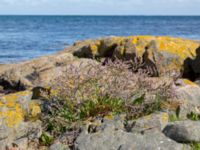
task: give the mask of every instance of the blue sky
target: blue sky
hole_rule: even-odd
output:
[[[52,15],[50,14],[59,15],[200,15],[200,0],[0,0],[0,14],[37,14]]]

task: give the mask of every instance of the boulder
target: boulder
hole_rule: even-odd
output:
[[[171,124],[168,124],[163,131],[164,134],[168,137],[178,142],[187,143],[199,143],[200,141],[200,121],[193,121],[188,120],[184,121],[181,121],[175,122]]]
[[[196,81],[194,80],[200,79],[200,47],[196,49],[196,57],[194,59],[188,58],[184,61],[184,66],[183,64],[184,68],[183,77],[186,78],[190,79],[192,81]]]

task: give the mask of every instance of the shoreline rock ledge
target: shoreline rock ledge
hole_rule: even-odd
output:
[[[22,90],[26,89],[30,87],[43,86],[47,86],[52,80],[61,75],[66,71],[65,69],[67,65],[74,64],[78,65],[83,62],[92,61],[96,62],[93,58],[101,59],[109,58],[114,59],[116,58],[126,60],[134,60],[137,58],[141,58],[143,62],[150,66],[155,66],[159,74],[162,75],[168,72],[170,73],[183,71],[187,78],[194,78],[195,74],[198,74],[199,66],[195,64],[190,68],[190,60],[195,59],[198,53],[198,49],[200,45],[200,42],[196,41],[183,39],[179,38],[165,37],[143,36],[133,36],[131,37],[112,37],[94,40],[89,40],[78,42],[62,51],[56,54],[34,59],[29,61],[16,64],[10,64],[0,65],[0,86],[5,89],[15,90]],[[91,58],[94,60],[89,60],[86,58]],[[193,75],[189,74],[193,72]]]
[[[106,149],[115,150],[131,150],[133,149],[142,150],[146,149],[151,150],[159,149],[160,150],[192,150],[200,145],[200,130],[199,126],[200,122],[200,50],[200,42],[192,40],[178,38],[157,36],[131,36],[129,37],[110,37],[99,39],[82,41],[78,42],[62,51],[55,54],[15,64],[4,64],[0,65],[0,150],[42,150],[46,149],[57,150],[68,150],[72,149],[79,150],[102,150]],[[78,67],[81,72],[85,70],[85,66],[92,64],[93,66],[104,65],[109,61],[114,61],[116,60],[129,61],[142,64],[143,69],[149,69],[152,80],[160,81],[164,79],[175,82],[173,86],[174,93],[178,96],[177,101],[171,103],[176,106],[168,106],[160,111],[145,115],[143,117],[127,121],[123,114],[119,114],[110,116],[104,116],[100,119],[97,117],[91,121],[87,120],[81,129],[79,134],[73,141],[73,146],[65,143],[58,139],[46,146],[41,146],[40,144],[43,133],[43,127],[41,117],[42,116],[45,102],[41,98],[41,90],[51,91],[50,85],[55,82],[57,78],[65,75],[70,67]],[[173,113],[171,107],[175,107],[176,118]]]

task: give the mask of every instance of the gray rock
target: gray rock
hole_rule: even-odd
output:
[[[199,114],[200,114],[200,86],[197,85],[197,84],[190,82],[192,83],[187,83],[186,85],[178,87],[176,90],[176,92],[179,97],[180,103],[181,103],[180,108],[179,117],[183,119],[185,119],[187,118],[187,114],[190,114],[192,112]]]
[[[70,150],[70,148],[66,145],[60,143],[56,143],[50,146],[50,150]]]
[[[17,146],[20,150],[27,150],[28,148],[28,138],[21,138],[23,139],[19,139],[14,142],[15,146],[16,144]]]
[[[191,143],[196,142],[200,142],[200,121],[192,121],[188,120],[186,121],[180,121],[167,125],[163,132],[166,136],[178,142]]]
[[[157,129],[160,131],[162,131],[168,123],[169,119],[169,117],[168,113],[164,112],[157,112],[159,113],[155,113],[138,119],[133,121],[130,121],[129,128],[128,130],[132,130],[130,131],[132,132],[136,132],[140,131],[139,132],[147,130],[156,128]],[[131,125],[133,127],[130,129]]]
[[[64,75],[66,72],[66,67],[72,64],[75,65],[73,64],[87,63],[88,61],[93,62],[95,63],[96,61],[81,59],[76,59],[72,54],[64,52],[60,52],[60,53],[49,56],[46,56],[29,61],[20,63],[18,64],[6,65],[0,66],[0,81],[4,81],[4,82],[0,84],[3,88],[8,87],[8,90],[12,89],[16,91],[18,91],[21,89],[29,89],[35,87],[45,87],[49,86],[49,83],[51,83],[57,78],[60,76]]]
[[[195,82],[196,84],[200,86],[200,79],[197,79]]]
[[[131,133],[125,132],[121,130],[115,130],[117,131],[111,130],[104,130],[104,131],[96,133],[91,134],[83,133],[78,137],[75,143],[75,149],[78,150],[104,150],[104,149],[108,150],[129,149],[146,150],[144,149],[153,150],[157,149],[164,150],[172,150],[170,149],[177,150],[182,150],[184,146],[184,145],[176,143],[177,142],[173,141],[166,137],[160,132],[156,130],[151,130],[144,133],[145,134]]]
[[[92,132],[87,128],[81,132],[81,133],[78,137],[75,142],[75,150],[108,150],[127,150],[131,149],[144,150],[154,150],[158,149],[163,150],[181,150],[185,147],[184,146],[183,144],[179,144],[172,140],[166,137],[159,129],[155,128],[151,128],[143,131],[139,133],[140,132],[129,132],[126,128],[123,121],[123,117],[118,118],[118,120],[116,116],[116,118],[108,120],[104,120],[102,124],[96,123],[96,128],[93,128]],[[92,126],[87,126],[90,127]],[[141,129],[143,128],[142,126]]]
[[[35,122],[23,122],[18,126],[20,127],[14,128],[10,128],[6,127],[4,130],[0,130],[0,136],[1,134],[0,143],[0,150],[5,150],[7,146],[8,147],[12,147],[13,144],[18,146],[19,148],[22,147],[21,149],[28,146],[28,141],[25,140],[38,140],[42,133],[42,129],[40,120]]]

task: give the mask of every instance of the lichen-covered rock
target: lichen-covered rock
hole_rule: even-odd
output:
[[[32,92],[28,91],[23,91],[25,92],[21,92],[13,94],[7,95],[0,97],[0,119],[2,119],[4,124],[9,127],[17,127],[20,123],[24,121],[24,116],[25,118],[26,114],[29,110],[29,106],[32,96]]]
[[[200,141],[200,121],[192,121],[189,120],[185,121],[180,121],[167,125],[163,131],[164,134],[168,137],[178,142],[189,143],[199,143]]]
[[[0,97],[0,143],[0,149],[3,150],[7,147],[6,146],[12,147],[13,144],[18,145],[22,149],[27,146],[26,145],[26,138],[32,139],[36,138],[40,138],[39,137],[41,133],[41,122],[36,121],[34,122],[28,122],[27,118],[35,117],[41,112],[40,107],[39,105],[34,102],[31,101],[32,96],[32,92],[30,91],[23,91],[25,92],[20,92],[12,94],[6,95]],[[28,137],[32,136],[32,138]]]
[[[170,71],[179,71],[184,68],[184,63],[186,59],[193,59],[197,55],[196,50],[199,46],[199,42],[179,38],[165,37],[143,36],[133,36],[129,37],[113,37],[102,39],[96,40],[92,40],[80,42],[76,46],[80,45],[79,50],[78,48],[74,49],[74,55],[80,57],[92,58],[99,57],[109,57],[111,58],[116,57],[122,59],[130,60],[134,60],[135,57],[143,59],[143,62],[152,67],[156,68],[160,74]]]

